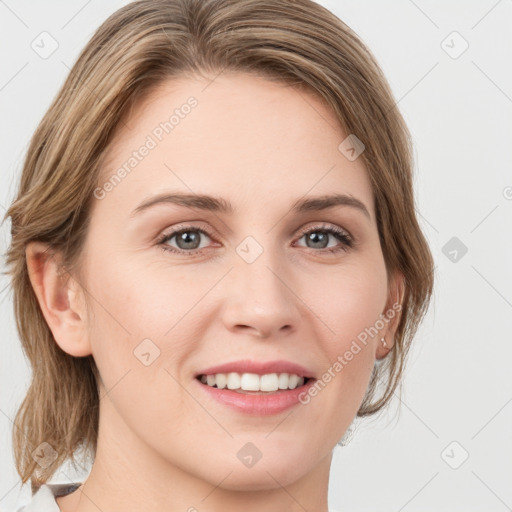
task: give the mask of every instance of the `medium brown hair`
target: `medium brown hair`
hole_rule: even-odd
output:
[[[87,230],[94,189],[98,186],[101,160],[122,120],[134,105],[164,81],[189,76],[215,76],[225,70],[253,73],[277,82],[306,89],[323,99],[335,114],[346,135],[354,134],[366,145],[362,157],[373,188],[379,236],[388,273],[400,271],[405,278],[405,292],[393,348],[381,364],[376,364],[358,416],[372,415],[388,403],[400,382],[410,343],[428,307],[433,287],[433,259],[417,221],[413,192],[413,162],[409,132],[399,112],[387,82],[373,56],[354,32],[331,12],[310,0],[138,0],[118,10],[99,27],[80,55],[30,141],[17,194],[4,219],[10,216],[12,240],[6,258],[12,281],[15,316],[22,347],[32,366],[32,382],[14,420],[13,441],[16,468],[24,483],[30,478],[33,492],[50,479],[63,462],[74,459],[74,452],[85,447],[87,453],[95,455],[99,418],[98,373],[93,357],[72,357],[59,348],[45,320],[29,278],[25,250],[30,241],[44,242],[61,255],[63,267],[80,273],[79,258]],[[57,450],[57,458],[49,467],[40,468],[30,453],[44,441]]]

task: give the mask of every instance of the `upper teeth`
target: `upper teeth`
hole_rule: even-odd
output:
[[[276,391],[279,389],[294,389],[304,384],[305,379],[295,374],[281,373],[279,374],[275,373],[260,375],[252,373],[245,373],[241,374],[234,372],[223,373],[208,375],[201,375],[201,382],[210,386],[216,386],[220,389],[228,388],[232,390],[241,389],[247,391]]]

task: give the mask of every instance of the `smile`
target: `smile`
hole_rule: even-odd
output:
[[[300,377],[295,374],[271,374],[259,375],[246,373],[242,374],[232,372],[225,374],[201,375],[194,379],[200,389],[207,399],[221,404],[234,411],[250,415],[263,416],[277,414],[301,404],[300,397],[306,395],[310,386],[314,384],[317,379]],[[225,386],[221,388],[216,386],[218,381]],[[262,388],[272,388],[272,390],[262,391]],[[243,389],[247,387],[256,388],[257,385],[259,389]],[[209,378],[211,384],[207,383]],[[286,382],[287,387],[283,388]]]

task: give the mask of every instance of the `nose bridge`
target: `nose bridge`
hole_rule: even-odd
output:
[[[228,296],[224,319],[230,329],[243,327],[255,329],[262,337],[270,336],[282,330],[289,330],[296,327],[299,316],[295,296],[290,289],[288,284],[289,272],[285,271],[284,254],[280,254],[269,242],[264,246],[252,237],[247,237],[237,246],[233,263],[235,268],[230,274]]]

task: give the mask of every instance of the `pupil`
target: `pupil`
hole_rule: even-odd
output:
[[[182,249],[194,249],[198,247],[198,243],[199,239],[198,233],[189,231],[186,231],[177,236],[177,240],[178,246]]]
[[[321,245],[315,247],[325,248],[327,246],[328,236],[326,233],[320,231],[316,231],[318,232],[311,233],[308,238],[311,241],[315,244],[319,242],[320,244]]]

